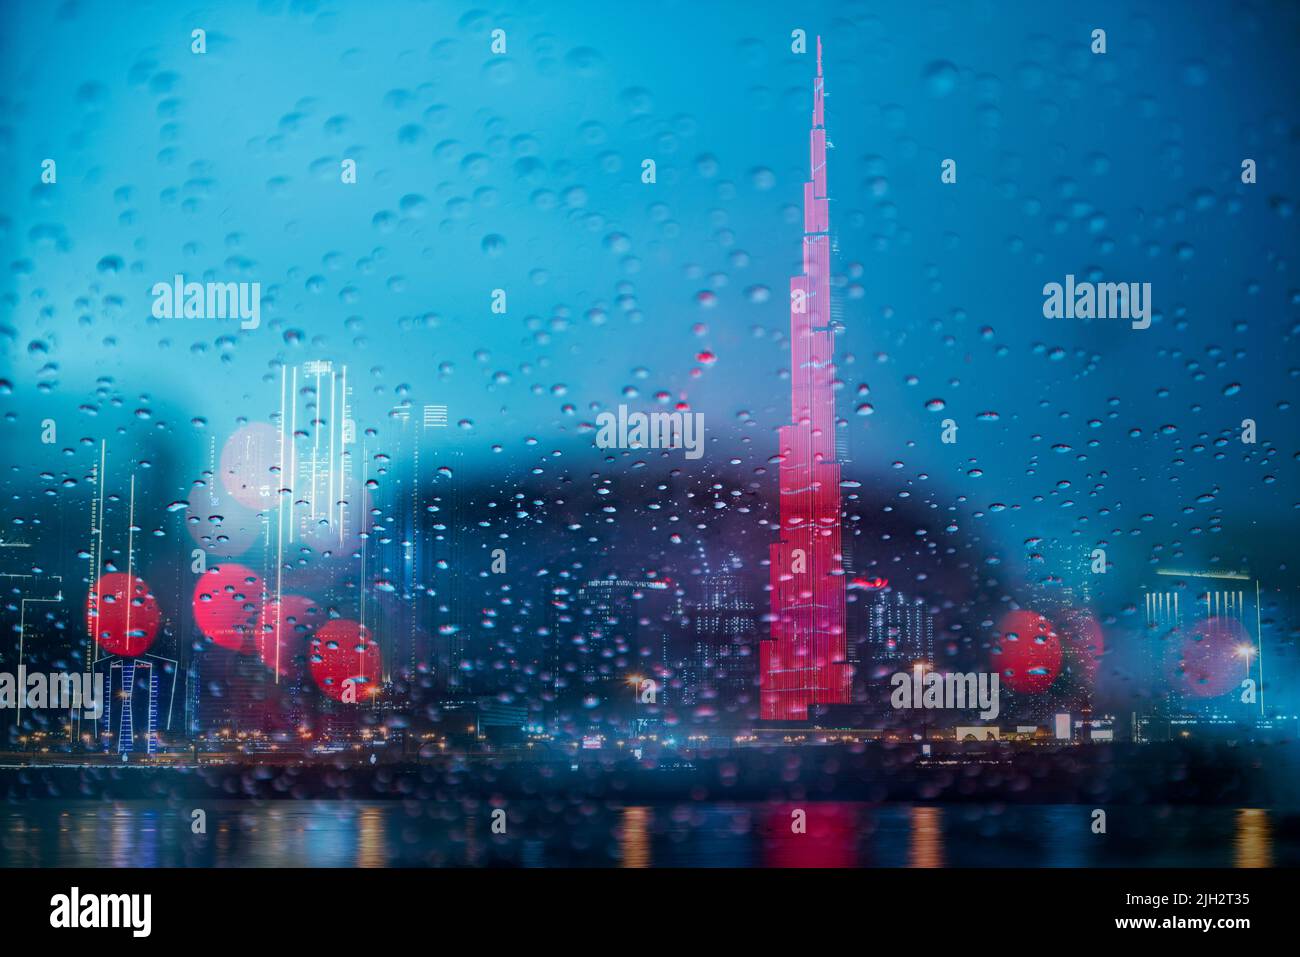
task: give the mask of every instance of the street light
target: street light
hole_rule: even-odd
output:
[[[645,679],[643,675],[636,674],[628,676],[626,680],[633,690],[633,699],[634,705],[632,723],[630,730],[634,737],[637,731],[639,705],[640,701],[639,690],[642,683]]]

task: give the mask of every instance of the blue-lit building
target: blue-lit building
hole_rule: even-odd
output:
[[[103,750],[122,754],[141,751],[151,755],[159,751],[161,674],[162,661],[150,658],[126,658],[112,657],[101,659],[96,666],[104,675],[106,701],[101,718],[100,737]]]

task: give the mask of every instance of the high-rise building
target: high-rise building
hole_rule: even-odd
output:
[[[466,531],[471,524],[463,471],[464,454],[435,431],[438,425],[426,425],[424,435],[424,474],[419,491],[421,508],[426,517],[421,563],[423,582],[431,614],[427,619],[433,629],[433,654],[438,689],[452,696],[474,693],[478,689],[481,649],[475,645],[470,606],[471,593],[467,583],[472,577]]]
[[[770,546],[772,627],[770,639],[760,644],[761,716],[764,720],[807,720],[809,706],[850,702],[852,667],[847,661],[845,626],[845,581],[842,569],[840,467],[837,459],[834,345],[834,331],[831,327],[830,242],[826,171],[826,140],[821,42],[818,37],[817,73],[814,80],[810,146],[810,180],[804,184],[803,273],[791,279],[790,311],[791,387],[791,422],[779,429],[780,540]]]
[[[867,600],[867,624],[860,659],[878,667],[887,665],[905,671],[918,662],[935,663],[934,627],[933,618],[922,598],[907,598],[902,592],[888,588],[870,592]]]
[[[127,658],[110,656],[99,659],[95,670],[104,676],[104,709],[101,718],[101,739],[105,749],[121,753],[143,751],[151,755],[157,752],[160,743],[159,729],[160,662],[150,658]]]
[[[646,679],[654,682],[653,713],[659,713],[671,701],[670,684],[673,678],[672,649],[683,626],[684,611],[674,582],[647,578],[606,578],[587,581],[578,591],[564,619],[558,639],[558,671],[563,677],[566,694],[560,699],[571,713],[576,706],[595,715],[604,704],[638,701],[637,690]]]
[[[1140,680],[1149,693],[1135,718],[1135,736],[1156,741],[1173,733],[1174,726],[1187,722],[1234,724],[1245,721],[1253,723],[1264,717],[1264,658],[1258,581],[1243,571],[1197,571],[1159,569],[1157,582],[1145,588],[1140,606],[1145,627],[1142,637]],[[1242,681],[1254,683],[1254,695],[1242,694]]]
[[[743,577],[738,573],[739,559],[732,553],[719,571],[713,571],[706,564],[700,577],[698,598],[690,605],[690,652],[681,677],[681,696],[684,707],[695,710],[697,717],[706,714],[745,724],[755,716],[749,702],[757,700],[757,679],[759,626],[757,610],[745,591]]]
[[[185,671],[185,686],[183,711],[184,717],[184,737],[189,738],[195,738],[201,730],[200,719],[201,684],[201,658],[199,654],[191,653],[190,665]]]
[[[462,530],[451,525],[443,508],[454,489],[455,479],[451,463],[460,453],[445,446],[446,406],[424,406],[423,412],[406,404],[391,409],[381,445],[385,453],[373,476],[377,481],[370,505],[377,516],[372,523],[372,547],[376,563],[373,572],[385,596],[393,598],[391,602],[375,601],[369,626],[381,645],[384,681],[399,680],[406,688],[434,671],[436,660],[434,634],[439,624],[438,592],[453,579],[451,574],[439,575],[438,562],[450,563],[448,539],[458,540]],[[460,577],[466,570],[457,567],[453,574]]]
[[[1026,607],[1047,619],[1059,640],[1062,654],[1059,674],[1046,691],[1036,695],[1012,696],[1023,707],[1019,717],[1053,727],[1058,715],[1069,714],[1087,720],[1092,711],[1098,671],[1104,646],[1101,628],[1092,609],[1092,588],[1098,572],[1094,570],[1094,546],[1085,540],[1058,539],[1037,541],[1029,557],[1030,582]]]
[[[257,734],[286,729],[290,720],[284,700],[289,690],[287,685],[276,685],[264,664],[254,655],[245,655],[214,645],[208,645],[193,654],[190,668],[197,669],[202,681],[197,709],[199,732],[210,737],[235,736],[242,734]]]
[[[282,474],[287,476],[292,506],[280,546],[285,547],[300,540],[315,547],[337,551],[345,549],[365,525],[365,504],[356,470],[369,464],[364,454],[359,463],[355,461],[356,427],[351,408],[352,387],[348,383],[348,368],[319,359],[286,369],[286,402],[281,411],[281,455],[285,458]]]

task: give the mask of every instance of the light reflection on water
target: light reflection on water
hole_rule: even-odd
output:
[[[334,867],[433,866],[738,866],[745,867],[1146,866],[1251,867],[1294,866],[1300,862],[1296,815],[1258,808],[1108,808],[1106,835],[1091,833],[1092,809],[1084,806],[871,805],[862,803],[613,805],[532,801],[507,802],[507,834],[492,833],[491,805],[469,801],[456,805],[410,802],[212,802],[198,806],[206,813],[206,834],[193,833],[193,807],[143,802],[57,804],[45,801],[0,809],[0,866],[138,867],[159,866]]]
[[[911,809],[912,824],[909,866],[917,868],[934,868],[943,866],[942,809],[934,806],[917,806]]]
[[[622,818],[622,828],[621,863],[624,868],[646,868],[652,863],[650,827],[654,810],[648,807],[634,806],[625,809]]]
[[[1237,811],[1237,827],[1234,837],[1234,866],[1246,868],[1272,867],[1272,845],[1270,816],[1268,810],[1243,808]]]

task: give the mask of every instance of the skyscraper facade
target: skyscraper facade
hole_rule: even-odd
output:
[[[1177,727],[1188,722],[1217,723],[1252,722],[1264,717],[1264,655],[1258,581],[1247,572],[1225,570],[1205,571],[1159,569],[1157,582],[1143,589],[1144,633],[1142,639],[1141,673],[1154,692],[1145,704],[1143,739],[1158,740],[1174,734]],[[1254,685],[1254,694],[1243,694],[1243,680]]]
[[[754,678],[757,663],[756,640],[759,632],[758,611],[745,593],[743,578],[737,571],[739,559],[732,553],[717,572],[705,566],[698,585],[698,596],[690,608],[690,648],[685,667],[680,670],[682,704],[693,711],[693,717],[717,716],[735,724],[754,718],[748,703],[755,697]]]
[[[780,540],[770,545],[772,634],[760,647],[761,717],[765,720],[805,720],[812,705],[849,703],[851,696],[852,667],[847,661],[845,627],[845,584],[842,567],[840,470],[836,439],[834,333],[831,327],[830,241],[826,181],[826,140],[821,45],[819,37],[810,140],[810,180],[804,184],[803,273],[790,281],[791,422],[779,429]]]
[[[907,670],[920,661],[934,666],[936,659],[933,617],[921,598],[910,599],[894,589],[883,589],[870,594],[868,601],[868,619],[864,641],[867,651],[863,657],[874,665],[885,666],[899,670]]]
[[[556,694],[561,714],[580,715],[591,724],[620,719],[634,713],[639,717],[658,714],[666,704],[678,705],[671,683],[674,676],[671,665],[685,629],[680,589],[672,582],[663,579],[610,577],[586,581],[571,600],[558,600],[563,612],[555,616],[555,661],[551,668],[556,677]],[[647,708],[633,708],[646,681],[654,682],[653,703],[646,701]]]
[[[452,600],[443,594],[460,577],[469,573],[462,560],[463,547],[454,556],[447,540],[453,534],[460,546],[459,525],[453,530],[448,526],[465,518],[447,506],[459,505],[453,466],[459,466],[459,453],[446,445],[446,406],[425,405],[422,409],[406,402],[389,410],[384,448],[389,450],[376,474],[377,488],[371,495],[371,546],[378,563],[372,573],[385,584],[372,607],[369,625],[382,647],[384,681],[398,681],[409,692],[412,685],[436,674],[446,687],[453,669],[450,660],[438,662],[434,632],[449,633],[450,618],[438,606]],[[450,639],[464,641],[464,629],[456,629]],[[385,590],[394,600],[383,601]]]

